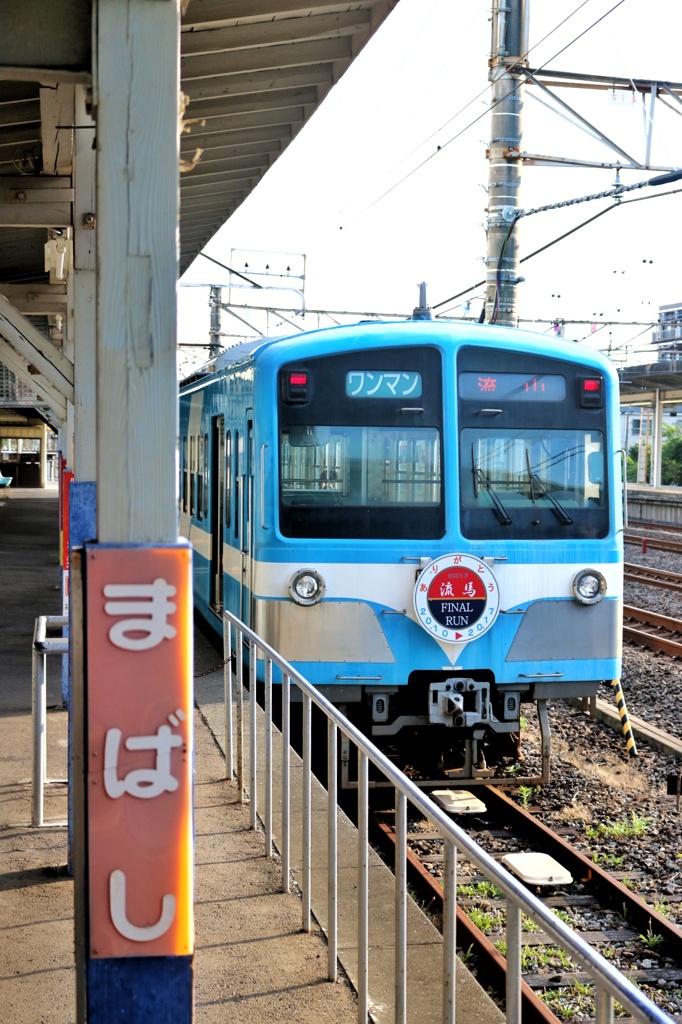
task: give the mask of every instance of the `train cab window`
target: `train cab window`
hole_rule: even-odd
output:
[[[500,535],[517,537],[544,538],[605,536],[608,530],[604,441],[602,432],[577,428],[549,429],[491,428],[464,428],[460,436],[460,480],[462,531],[468,537],[492,537]]]
[[[441,536],[443,528],[442,503],[441,444],[439,430],[427,427],[401,428],[382,426],[339,427],[316,424],[282,428],[280,440],[281,519],[283,531],[288,535],[377,537]]]

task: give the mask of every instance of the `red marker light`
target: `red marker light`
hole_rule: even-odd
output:
[[[600,377],[584,377],[580,379],[580,396],[579,400],[581,408],[601,408],[603,405],[603,379]]]
[[[295,370],[288,369],[283,371],[281,377],[282,399],[289,404],[306,404],[309,398],[310,374],[306,371],[301,369]]]

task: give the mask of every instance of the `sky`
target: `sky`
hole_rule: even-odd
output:
[[[490,48],[489,0],[401,0],[286,151],[203,251],[235,269],[286,266],[305,273],[306,308],[367,313],[408,314],[417,303],[419,282],[426,281],[429,305],[435,306],[485,277],[486,148],[491,130],[488,60]],[[650,361],[651,329],[640,326],[590,328],[570,321],[656,321],[659,305],[682,301],[679,225],[682,202],[682,181],[668,186],[638,190],[623,198],[642,200],[623,204],[522,265],[518,297],[520,318],[542,332],[552,332],[551,319],[566,320],[565,336],[608,352],[619,365]],[[678,39],[682,20],[676,0],[530,0],[530,65],[565,71],[679,82],[682,78]],[[612,161],[613,152],[538,101],[538,89],[526,87],[522,147],[525,151],[587,160]],[[570,89],[559,94],[637,160],[644,160],[648,102],[615,102],[612,92]],[[606,190],[616,182],[613,168],[523,168],[520,204],[525,210]],[[199,256],[180,281],[178,304],[179,342],[203,342],[209,330],[208,289],[195,285],[228,284],[229,274]],[[612,204],[607,199],[524,217],[516,224],[521,259]],[[677,113],[656,102],[651,166],[682,167],[682,104]],[[440,308],[454,317],[479,316],[485,295],[481,287]],[[207,355],[202,349],[180,349],[181,375]],[[299,310],[301,302],[294,293],[271,292],[269,302]],[[314,328],[330,319],[286,313],[297,325]],[[653,176],[657,171],[622,171],[621,182],[627,185]],[[281,334],[280,319],[259,317],[259,329]],[[236,289],[222,297],[244,304],[250,293]],[[248,332],[223,313],[223,331]]]

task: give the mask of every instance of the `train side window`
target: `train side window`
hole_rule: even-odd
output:
[[[235,503],[234,524],[234,534],[235,540],[239,539],[241,514],[240,503],[241,498],[240,493],[239,466],[239,449],[240,439],[239,432],[235,431],[234,454],[233,462],[234,472],[234,499]]]
[[[232,468],[232,438],[231,431],[227,430],[225,436],[225,458],[224,481],[225,490],[224,499],[224,506],[225,526],[229,528],[231,524],[231,520]]]
[[[179,473],[180,473],[179,487],[180,505],[182,511],[188,512],[188,470],[187,459],[188,453],[187,436],[182,436],[181,441],[181,447]]]
[[[203,500],[204,478],[203,468],[204,462],[204,438],[200,434],[197,439],[197,477],[196,496],[197,518],[202,519],[204,515],[204,504]]]
[[[194,517],[196,510],[196,478],[195,474],[196,466],[196,438],[192,435],[189,440],[190,449],[189,466],[189,491],[190,515]]]
[[[209,450],[208,433],[203,436],[203,463],[201,469],[203,477],[202,504],[202,512],[204,520],[208,518],[208,501],[209,479],[209,468],[208,464],[209,454]]]

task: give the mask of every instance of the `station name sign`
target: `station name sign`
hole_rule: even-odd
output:
[[[192,706],[191,550],[185,545],[162,547],[92,546],[86,547],[87,805],[89,912],[89,941],[91,957],[121,957],[189,955],[193,950]]]

